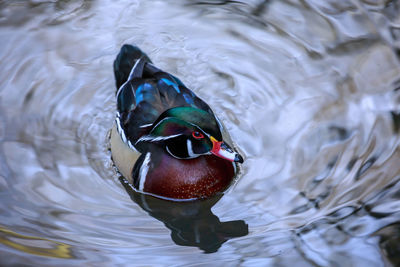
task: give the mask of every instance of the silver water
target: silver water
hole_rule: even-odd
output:
[[[6,1],[0,3],[0,265],[65,266],[144,266],[206,265],[233,266],[395,266],[400,264],[400,63],[400,1],[319,1],[315,0],[295,1],[143,1],[80,0],[60,1]],[[112,63],[123,43],[136,44],[146,52],[157,66],[176,75],[210,105],[228,128],[232,138],[245,156],[242,173],[236,184],[209,210],[222,222],[241,222],[248,225],[248,231],[226,241],[211,253],[195,246],[176,244],[168,224],[132,200],[120,182],[110,159],[107,136],[115,115],[115,90]]]

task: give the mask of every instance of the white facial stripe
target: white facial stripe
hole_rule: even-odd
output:
[[[212,136],[205,131],[199,126],[191,123],[188,123],[191,125],[200,130],[200,132],[205,134],[205,135],[209,137]]]
[[[183,159],[185,158],[181,158],[174,155],[170,150],[168,146],[166,146],[166,149],[169,154],[173,157],[177,159]]]
[[[158,126],[165,120],[170,118],[171,117],[167,117],[161,120],[154,126],[153,125],[153,129],[154,129]]]
[[[136,144],[142,141],[156,142],[157,141],[166,140],[180,136],[182,134],[174,134],[176,135],[164,136],[155,136],[147,135],[143,136],[137,140]]]
[[[140,169],[139,184],[139,190],[142,191],[143,191],[149,167],[151,153],[149,151],[146,155],[144,160]]]
[[[210,136],[210,134],[209,134],[200,127],[199,126],[189,122],[185,121],[185,123],[186,123],[194,127],[194,128],[198,128],[200,131],[201,132],[208,136],[209,138]],[[170,117],[166,117],[160,121],[154,126],[152,127],[155,128],[165,120],[172,118]]]

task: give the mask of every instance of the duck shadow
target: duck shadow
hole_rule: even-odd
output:
[[[206,253],[212,253],[217,251],[223,243],[232,238],[241,237],[248,234],[248,225],[242,220],[238,220],[225,222],[221,222],[219,218],[212,213],[211,209],[218,201],[222,196],[222,194],[208,199],[178,202],[160,199],[152,196],[136,192],[124,178],[120,178],[120,181],[131,198],[137,204],[150,215],[156,219],[164,223],[167,228],[171,230],[171,237],[175,244],[182,246],[189,246],[198,247]]]

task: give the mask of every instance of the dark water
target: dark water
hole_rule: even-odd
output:
[[[0,7],[0,265],[65,266],[73,265],[100,266],[174,266],[178,265],[203,266],[400,266],[400,252],[400,1],[316,1],[106,1],[3,1]],[[115,108],[112,62],[123,43],[134,43],[147,52],[157,66],[176,75],[214,108],[246,158],[240,178],[224,197],[203,203],[171,205],[126,192],[110,160],[107,135],[113,123]]]

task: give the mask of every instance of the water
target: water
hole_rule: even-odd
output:
[[[74,265],[99,266],[187,265],[254,266],[395,266],[400,264],[400,63],[400,3],[396,1],[254,1],[77,1],[31,1],[0,1],[0,259],[1,265],[64,266]],[[157,66],[178,76],[214,109],[245,156],[241,177],[224,197],[204,203],[182,206],[147,200],[126,191],[110,161],[107,134],[112,126],[115,112],[113,61],[123,43],[134,43],[147,52]]]

